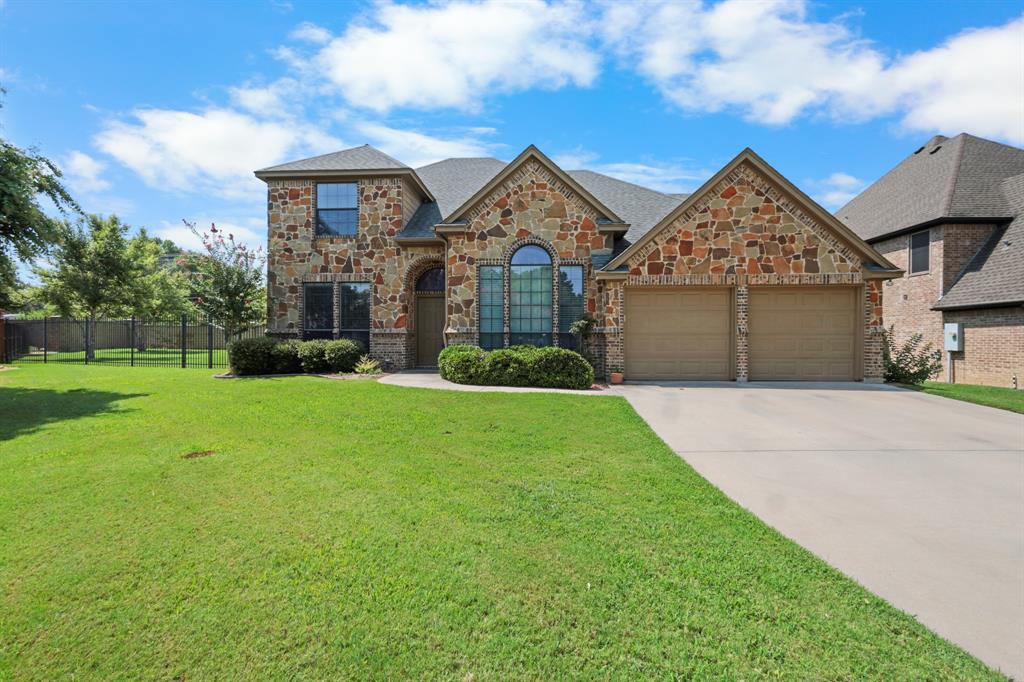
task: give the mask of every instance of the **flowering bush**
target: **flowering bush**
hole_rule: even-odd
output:
[[[898,347],[893,338],[894,328],[889,329],[883,331],[883,359],[886,382],[910,384],[921,384],[942,369],[941,352],[928,343],[922,344],[923,337],[920,333],[914,334]]]
[[[213,223],[207,232],[199,231],[194,223],[183,221],[202,242],[204,253],[188,254],[177,261],[186,273],[192,302],[215,323],[223,327],[227,342],[233,340],[246,326],[264,320],[266,312],[265,269],[266,258],[262,248],[251,249],[243,243],[236,241],[233,234],[218,229]]]

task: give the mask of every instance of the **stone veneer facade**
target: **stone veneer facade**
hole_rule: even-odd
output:
[[[749,289],[762,286],[827,285],[859,287],[863,304],[863,378],[869,381],[881,381],[883,374],[881,354],[882,292],[878,279],[863,279],[860,256],[748,164],[740,166],[716,185],[704,197],[668,225],[627,260],[628,276],[608,288],[602,301],[607,363],[611,369],[624,367],[625,287],[664,286],[724,286],[733,289],[735,316],[735,373],[737,381],[747,381],[749,366],[748,347]]]
[[[627,260],[628,271],[613,279],[596,278],[591,256],[611,254],[614,238],[599,231],[601,212],[543,163],[530,157],[464,213],[465,228],[446,235],[447,245],[405,247],[394,240],[420,199],[407,196],[416,190],[402,177],[359,179],[359,230],[355,237],[314,237],[315,179],[268,180],[269,251],[268,266],[268,320],[271,334],[297,337],[301,332],[303,284],[309,282],[371,282],[373,302],[370,354],[392,368],[407,368],[415,362],[415,283],[419,273],[442,264],[446,270],[446,343],[478,343],[478,267],[491,264],[504,266],[507,293],[510,255],[523,244],[539,244],[552,255],[553,290],[557,292],[558,268],[570,264],[584,266],[585,307],[599,322],[591,345],[599,375],[624,367],[625,287],[715,285],[733,288],[736,314],[736,379],[747,379],[747,303],[750,286],[829,285],[859,287],[863,302],[863,377],[873,381],[881,379],[882,290],[877,280],[862,278],[860,256],[750,165],[743,163]],[[558,324],[557,293],[553,296],[552,321]],[[508,305],[504,323],[508,339]]]

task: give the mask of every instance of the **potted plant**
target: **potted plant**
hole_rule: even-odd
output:
[[[614,385],[623,383],[624,379],[624,374],[621,366],[613,366],[609,373],[609,379],[610,383]]]

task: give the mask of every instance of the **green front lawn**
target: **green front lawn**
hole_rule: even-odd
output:
[[[97,349],[89,363],[123,365],[152,366],[181,367],[181,349],[148,348],[144,351],[130,348],[117,348],[115,349]],[[82,351],[57,352],[52,351],[44,355],[41,351],[23,357],[16,364],[22,364],[32,362],[43,363],[45,358],[46,363],[85,363],[86,352]],[[206,349],[186,349],[186,366],[204,368],[208,366],[211,352]],[[224,368],[228,366],[228,354],[226,349],[213,349],[212,354],[213,368]]]
[[[224,381],[177,369],[26,365],[0,373],[0,679],[390,678],[401,679],[618,678],[981,679],[999,676],[761,523],[707,483],[665,446],[622,399],[565,395],[440,392],[308,377]]]
[[[927,393],[978,404],[1008,410],[1019,413],[1024,413],[1024,390],[1017,390],[1009,388],[964,384],[952,384],[930,381],[919,387],[909,387]]]

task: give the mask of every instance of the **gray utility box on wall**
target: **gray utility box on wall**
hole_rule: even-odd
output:
[[[963,327],[962,323],[944,323],[944,347],[946,351],[964,351],[963,331]]]

